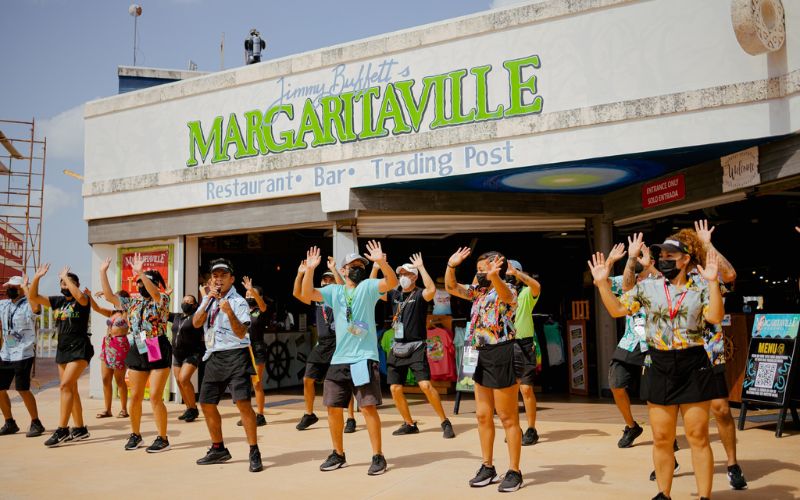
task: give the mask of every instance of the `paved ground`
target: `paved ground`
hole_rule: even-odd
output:
[[[235,458],[225,465],[200,467],[194,464],[209,444],[203,420],[188,424],[175,420],[183,408],[169,403],[171,452],[149,456],[143,449],[126,453],[122,448],[129,432],[126,419],[94,419],[103,402],[84,397],[84,411],[92,439],[54,449],[43,447],[44,438],[27,439],[23,433],[0,438],[0,455],[5,459],[0,474],[0,498],[157,498],[216,497],[242,498],[257,495],[273,498],[490,498],[500,494],[492,487],[471,490],[466,484],[481,462],[472,401],[464,402],[461,415],[451,417],[457,436],[454,440],[442,440],[438,423],[429,408],[414,396],[412,411],[420,422],[421,434],[397,438],[390,433],[401,421],[389,398],[381,411],[384,428],[384,450],[390,469],[384,476],[368,477],[366,472],[371,456],[367,434],[360,416],[357,433],[344,436],[349,468],[323,474],[317,468],[331,450],[325,420],[303,433],[293,429],[302,412],[297,391],[286,391],[280,394],[269,394],[268,425],[259,429],[259,441],[266,469],[257,475],[247,472],[247,447],[233,407],[226,401],[221,406],[226,443]],[[658,491],[647,478],[652,467],[649,427],[632,449],[619,450],[616,445],[621,429],[613,406],[607,402],[583,398],[541,402],[538,428],[542,439],[538,445],[523,448],[522,469],[526,486],[515,497],[568,500],[596,498],[635,499],[651,498]],[[716,468],[714,499],[794,499],[800,497],[800,433],[790,426],[784,439],[774,439],[774,424],[748,424],[748,430],[740,433],[739,458],[750,485],[750,491],[730,492],[725,476],[724,455],[712,422]],[[59,395],[46,368],[41,371],[44,389],[37,395],[43,422],[49,430],[55,427]],[[673,499],[696,498],[688,449],[677,453],[683,468],[673,486]],[[504,471],[508,464],[499,422],[495,449],[497,469]],[[148,443],[154,438],[154,428],[146,402],[143,432]],[[29,418],[13,393],[15,415],[21,426],[27,427]],[[646,412],[642,405],[635,408],[637,420],[646,421]],[[87,393],[88,377],[81,379],[82,395]],[[446,411],[452,411],[452,401],[446,402]]]

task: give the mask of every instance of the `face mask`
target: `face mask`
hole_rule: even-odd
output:
[[[150,298],[150,294],[149,293],[144,285],[142,285],[138,287],[138,291],[140,295],[144,298]]]
[[[19,295],[19,289],[14,287],[11,287],[6,290],[7,297],[12,300],[18,299]]]
[[[399,278],[399,282],[401,289],[406,289],[413,285],[415,283],[414,282],[410,277],[406,276],[402,276]]]
[[[635,264],[634,272],[638,275],[644,271],[644,267],[641,263],[637,261]]]
[[[348,272],[348,277],[353,283],[357,284],[364,280],[367,276],[367,272],[365,268],[359,267],[352,267]]]
[[[67,288],[63,288],[60,290],[62,294],[63,295],[68,298],[72,297],[71,296],[71,293],[69,289]]]
[[[483,288],[488,288],[491,284],[491,280],[487,278],[487,274],[485,273],[477,273],[476,275],[477,285],[478,287]]]
[[[657,269],[663,274],[666,279],[671,280],[678,276],[681,270],[677,268],[676,260],[666,260],[660,259],[657,264]]]
[[[192,314],[196,311],[197,307],[195,304],[186,303],[182,303],[181,305],[181,309],[185,315],[190,315]]]
[[[257,303],[255,299],[253,298],[246,298],[246,301],[249,307],[251,308],[255,308],[257,305]]]

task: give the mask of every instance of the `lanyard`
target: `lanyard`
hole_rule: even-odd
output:
[[[344,287],[343,290],[345,296],[346,308],[346,319],[348,323],[352,322],[352,307],[355,295],[355,289],[353,289],[353,295],[349,295],[347,287]]]
[[[671,294],[670,294],[666,279],[664,281],[664,287],[670,318],[671,322],[676,317],[682,303],[684,299],[688,292],[688,290],[684,290],[679,297],[674,310],[672,306]]]
[[[13,319],[15,315],[18,310],[27,300],[26,298],[22,298],[16,305],[14,308],[9,314],[7,318],[8,327],[9,331],[13,331],[14,328],[13,323]]]
[[[392,322],[395,323],[400,320],[402,320],[402,312],[407,304],[408,304],[410,300],[415,294],[415,290],[409,293],[408,297],[399,304],[396,311]],[[400,297],[402,297],[402,292],[401,290]]]

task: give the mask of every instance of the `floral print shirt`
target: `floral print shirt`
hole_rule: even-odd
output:
[[[505,303],[498,300],[497,290],[493,289],[481,288],[473,285],[468,288],[468,296],[472,301],[471,318],[468,327],[467,342],[474,347],[478,348],[488,345],[497,344],[515,338],[514,317],[516,309],[516,301],[517,293],[515,289],[510,289],[514,297],[513,303]]]
[[[705,337],[705,348],[708,356],[713,365],[725,363],[725,345],[722,324],[716,324],[706,323]],[[696,271],[689,274],[692,279],[707,285],[707,283]],[[719,284],[723,295],[728,291],[720,279]]]
[[[631,353],[638,347],[641,352],[646,352],[648,348],[645,333],[645,328],[646,316],[644,308],[640,308],[637,314],[627,315],[625,319],[625,331],[617,346]],[[612,291],[616,297],[621,297],[625,294],[622,287],[623,277],[624,276],[620,275],[610,278]]]
[[[167,330],[170,297],[162,292],[160,300],[156,302],[152,298],[134,297],[127,298],[123,297],[118,297],[120,301],[120,308],[126,312],[129,326],[129,333],[138,334],[143,331],[148,333],[147,337],[152,337],[165,335]]]
[[[621,297],[620,301],[628,310],[631,315],[637,314],[643,307],[646,311],[645,334],[648,347],[660,350],[678,350],[698,346],[705,347],[706,323],[703,314],[707,311],[709,300],[707,283],[689,277],[685,287],[676,287],[663,278],[649,279],[639,282],[636,286]],[[665,289],[665,283],[669,292],[669,300]],[[674,314],[670,314],[670,302]]]

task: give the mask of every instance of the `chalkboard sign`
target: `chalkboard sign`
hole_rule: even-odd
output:
[[[756,315],[749,351],[742,391],[742,400],[784,406],[791,394],[790,390],[797,368],[793,366],[796,355],[798,328],[800,324],[800,315],[786,314]]]

